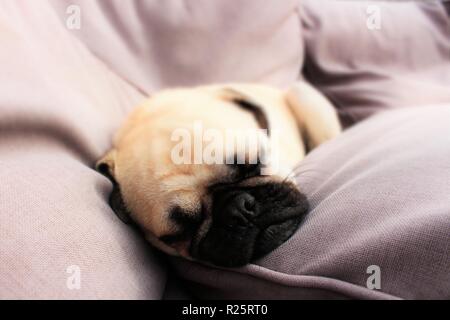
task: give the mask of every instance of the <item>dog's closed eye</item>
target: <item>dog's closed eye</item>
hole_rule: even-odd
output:
[[[159,241],[160,240],[169,245],[185,241],[191,239],[203,220],[203,216],[202,212],[194,213],[185,211],[177,205],[171,209],[169,214],[169,218],[175,225],[178,230],[173,233],[165,235],[159,237]]]
[[[251,177],[257,176],[261,174],[261,164],[258,160],[258,162],[254,164],[249,163],[239,164],[232,164],[230,165],[236,173],[237,177],[239,180]]]

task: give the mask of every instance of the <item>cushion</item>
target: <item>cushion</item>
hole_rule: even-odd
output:
[[[286,242],[270,254],[249,265],[234,269],[217,268],[176,258],[171,260],[180,275],[186,279],[195,295],[202,298],[237,299],[245,298],[278,299],[317,299],[321,298],[360,299],[450,299],[450,204],[449,200],[450,188],[450,105],[431,106],[388,111],[360,123],[345,132],[337,138],[320,146],[309,154],[296,170],[296,180],[299,187],[307,195],[312,209],[297,232]]]
[[[82,40],[90,50],[103,60],[109,67],[142,91],[148,93],[166,87],[222,82],[241,81],[262,82],[278,86],[287,86],[297,78],[303,61],[303,50],[297,6],[298,0],[267,0],[262,6],[260,0],[247,0],[237,5],[229,0],[189,0],[103,1],[81,0],[50,0],[64,26],[72,11],[66,12],[70,4],[78,6],[81,18],[80,28],[68,30],[75,36]]]
[[[95,161],[110,145],[111,136],[126,114],[143,97],[135,89],[119,78],[97,59],[62,27],[52,8],[43,3],[31,3],[27,1],[2,1],[0,5],[1,68],[0,77],[0,159],[0,295],[0,299],[95,299],[158,299],[163,297],[166,283],[166,270],[160,258],[148,244],[114,215],[107,202],[111,187],[110,182],[91,168]]]
[[[450,102],[450,17],[441,1],[347,1],[325,0],[301,0],[301,18],[304,35],[306,57],[304,71],[305,77],[330,98],[338,108],[342,120],[347,127],[377,112],[388,109],[415,106],[427,106],[433,104]]]

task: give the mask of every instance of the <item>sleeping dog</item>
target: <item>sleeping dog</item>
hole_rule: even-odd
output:
[[[308,151],[339,134],[341,129],[335,110],[327,99],[311,86],[302,82],[285,91],[262,85],[243,84],[216,85],[164,90],[154,95],[133,111],[116,135],[111,149],[96,163],[96,168],[111,179],[114,185],[109,204],[122,220],[130,220],[139,226],[148,241],[166,253],[226,267],[241,266],[270,252],[289,238],[298,228],[308,209],[308,203],[298,186],[291,181],[289,174]],[[256,148],[235,148],[232,144],[240,137],[247,145],[253,141]],[[276,148],[269,145],[277,137]],[[203,158],[205,154],[211,156],[214,160]],[[211,152],[212,139],[216,142]],[[232,137],[229,142],[224,136]]]

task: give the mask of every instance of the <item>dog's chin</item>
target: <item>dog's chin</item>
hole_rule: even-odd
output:
[[[257,227],[244,228],[238,231],[231,232],[225,228],[211,228],[207,235],[200,243],[198,252],[199,254],[198,259],[209,262],[215,265],[225,267],[237,267],[242,266],[271,252],[291,237],[293,233],[297,230],[301,222],[301,217],[291,219],[279,224],[274,224],[263,230],[261,230]]]
[[[247,187],[237,190],[252,196],[256,201],[256,208],[253,216],[234,225],[224,223],[220,216],[230,202],[229,197],[222,201],[216,201],[213,210],[213,219],[209,229],[191,252],[194,258],[224,267],[238,267],[249,263],[256,259],[260,258],[274,250],[287,240],[296,232],[308,210],[308,203],[306,197],[298,191],[296,187],[288,184],[271,182],[254,187]]]

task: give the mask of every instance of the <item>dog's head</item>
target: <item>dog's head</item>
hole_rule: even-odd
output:
[[[308,208],[307,199],[284,175],[262,174],[262,170],[267,168],[258,155],[252,154],[250,148],[234,148],[225,137],[233,130],[248,143],[252,130],[265,129],[266,138],[270,139],[271,129],[269,119],[264,108],[243,93],[230,89],[214,88],[214,90],[186,89],[169,90],[155,95],[131,115],[116,137],[113,148],[97,164],[97,169],[113,180],[114,188],[110,198],[110,203],[116,213],[123,219],[131,218],[143,231],[150,242],[165,252],[228,267],[243,265],[270,252],[290,237],[297,229]],[[205,154],[224,161],[207,161]],[[201,136],[195,123],[200,120],[202,127]],[[213,151],[210,147],[213,139],[217,142]],[[257,160],[249,163],[252,156]]]

